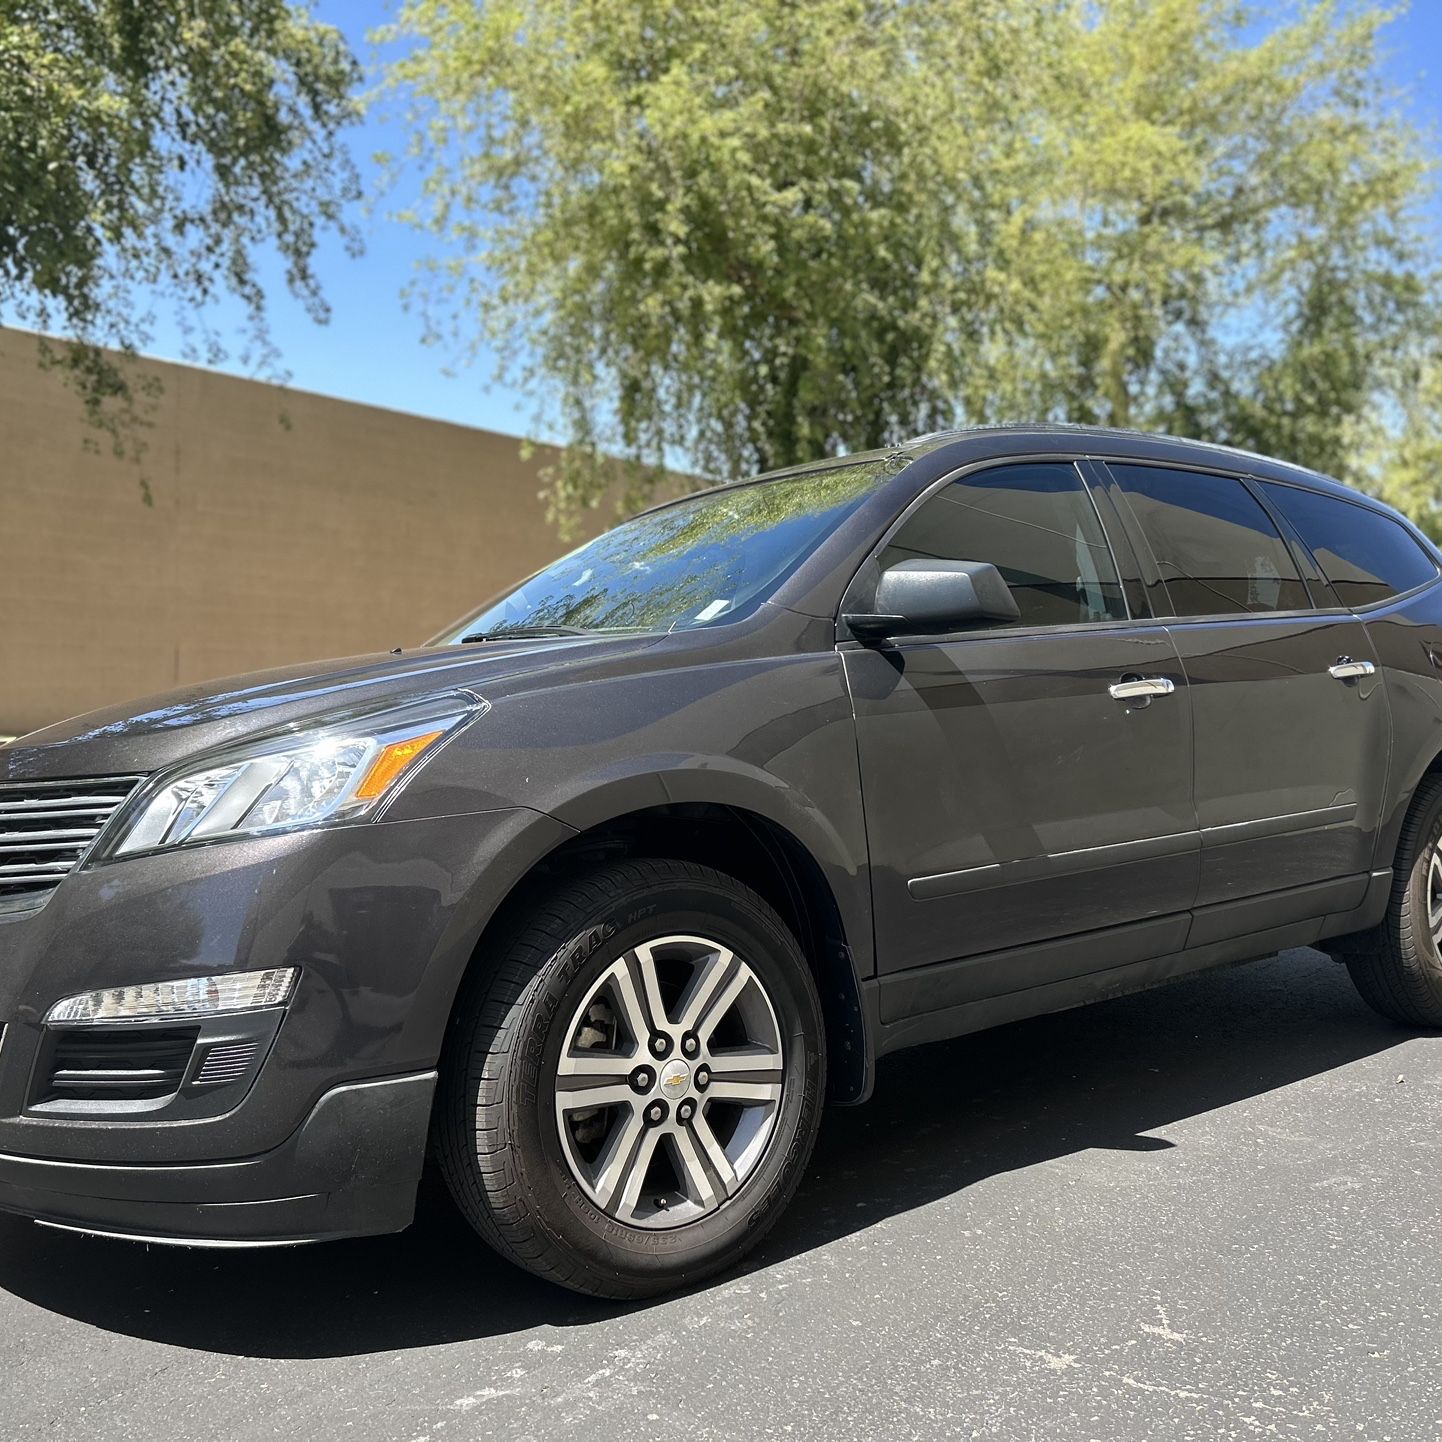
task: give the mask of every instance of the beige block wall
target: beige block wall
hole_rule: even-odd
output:
[[[141,466],[85,450],[87,429],[73,392],[37,365],[33,337],[0,329],[0,734],[17,733],[84,711],[179,685],[268,666],[415,644],[564,550],[537,497],[539,459],[522,463],[518,439],[171,364],[146,361],[163,386]],[[140,472],[151,481],[153,508],[140,501]]]

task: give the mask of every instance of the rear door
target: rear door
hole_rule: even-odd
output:
[[[1362,900],[1382,801],[1390,730],[1386,701],[1367,629],[1335,597],[1319,575],[1303,576],[1310,559],[1282,536],[1282,523],[1257,487],[1236,475],[1113,461],[1108,469],[1147,564],[1152,612],[1166,618],[1186,673],[1193,704],[1196,806],[1202,842],[1200,887],[1190,945],[1347,908]]]
[[[872,870],[878,965],[883,974],[950,964],[945,982],[923,978],[908,1011],[962,1003],[1136,958],[1112,943],[1101,960],[1079,961],[1064,948],[1038,951],[1036,944],[1152,919],[1139,955],[1179,947],[1197,882],[1199,845],[1191,796],[1191,725],[1185,673],[1164,625],[1130,618],[1117,562],[1082,474],[1070,461],[1004,464],[963,475],[930,496],[901,523],[878,557],[880,567],[919,557],[993,562],[1000,569],[1020,607],[1021,619],[947,636],[902,637],[880,644],[841,644],[855,711]],[[1162,683],[1151,698],[1112,693],[1140,680]]]

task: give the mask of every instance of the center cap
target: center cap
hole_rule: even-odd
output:
[[[675,1058],[665,1064],[660,1071],[659,1080],[660,1089],[663,1095],[673,1100],[683,1097],[690,1088],[691,1080],[691,1068],[687,1062],[679,1058]]]

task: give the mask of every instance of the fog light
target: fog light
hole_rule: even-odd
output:
[[[45,1020],[50,1024],[68,1024],[199,1017],[279,1006],[291,999],[298,973],[294,968],[182,979],[95,991],[64,999],[52,1007]]]

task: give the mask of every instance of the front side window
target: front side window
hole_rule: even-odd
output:
[[[623,523],[557,561],[440,638],[441,645],[479,634],[499,636],[518,629],[551,628],[589,632],[642,632],[709,626],[737,619],[769,597],[802,560],[854,510],[887,474],[885,462],[862,462],[715,492],[671,505]]]
[[[1382,601],[1436,579],[1437,566],[1403,525],[1385,515],[1341,499],[1286,485],[1264,483],[1264,488],[1273,505],[1297,531],[1345,606],[1361,606]]]
[[[1156,612],[1181,617],[1289,611],[1310,608],[1310,599],[1291,554],[1267,512],[1241,481],[1223,476],[1157,467],[1111,463],[1109,467],[1127,498],[1156,559],[1166,597],[1153,597]]]
[[[1001,466],[964,477],[940,490],[903,523],[879,556],[882,569],[912,558],[988,562],[996,566],[1014,596],[1021,614],[1017,623],[994,623],[1035,627],[1127,618],[1116,566],[1093,504],[1074,465],[1058,462]]]

